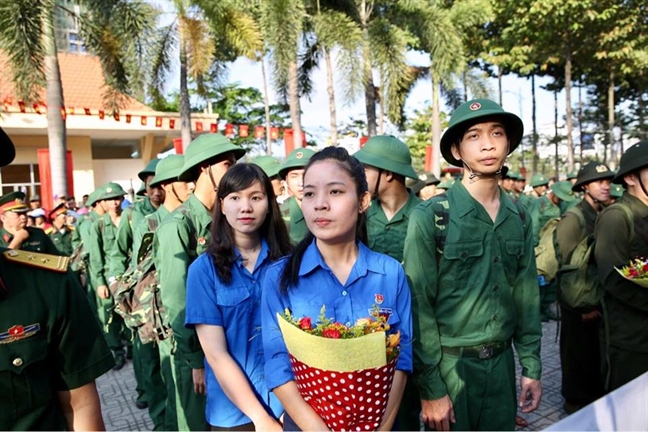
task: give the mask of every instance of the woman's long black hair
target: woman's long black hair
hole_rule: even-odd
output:
[[[267,241],[269,252],[269,260],[275,261],[291,252],[291,245],[287,230],[282,218],[271,183],[264,171],[255,164],[240,163],[235,165],[226,172],[219,183],[216,200],[212,215],[212,222],[210,230],[211,238],[207,253],[212,257],[218,276],[222,283],[227,284],[231,282],[232,274],[231,270],[236,258],[234,251],[234,235],[231,227],[222,211],[221,201],[229,194],[247,189],[256,182],[260,183],[268,201],[268,213],[260,229],[260,237]]]
[[[349,174],[355,184],[358,199],[368,191],[368,187],[363,164],[358,159],[350,155],[343,147],[327,147],[313,156],[305,167],[304,174],[304,178],[308,171],[315,163],[327,160],[335,161],[344,170]],[[305,238],[296,246],[292,255],[288,258],[281,277],[280,284],[280,292],[284,294],[288,291],[289,287],[296,287],[299,276],[299,270],[304,253],[314,238],[313,234],[309,231]],[[366,212],[362,212],[358,216],[356,227],[356,239],[366,244],[367,242]]]

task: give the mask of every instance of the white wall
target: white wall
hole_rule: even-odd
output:
[[[140,188],[141,182],[136,174],[146,166],[141,159],[103,159],[103,160],[93,160],[94,172],[94,184],[98,187],[111,181],[118,183],[127,191],[131,186],[132,179],[132,186],[135,192]],[[75,185],[76,190],[80,187]]]

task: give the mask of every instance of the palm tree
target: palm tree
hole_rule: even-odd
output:
[[[48,139],[53,191],[67,195],[66,132],[65,120],[60,111],[65,107],[57,53],[55,34],[55,14],[64,14],[77,21],[81,35],[88,50],[99,57],[108,88],[104,95],[108,107],[113,111],[118,110],[123,95],[130,94],[132,78],[137,76],[137,55],[144,50],[144,41],[153,29],[155,11],[150,5],[138,0],[77,0],[82,13],[77,14],[54,0],[3,0],[0,4],[0,43],[8,56],[18,97],[27,102],[36,102],[41,89],[46,88]]]
[[[234,1],[223,0],[217,2],[205,0],[196,0],[193,5],[187,0],[173,0],[171,3],[175,10],[175,18],[172,23],[159,29],[152,51],[152,75],[150,89],[151,95],[155,104],[162,99],[165,84],[171,69],[173,54],[178,56],[180,68],[180,108],[182,144],[185,149],[191,141],[191,116],[189,86],[189,77],[195,82],[198,95],[206,96],[205,82],[209,75],[218,75],[222,62],[234,59],[236,55],[242,55],[254,60],[262,47],[262,41],[258,27],[252,16],[238,7]]]

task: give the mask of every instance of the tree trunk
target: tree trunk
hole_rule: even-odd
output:
[[[497,75],[498,83],[498,92],[499,102],[500,106],[503,106],[503,100],[502,81],[502,71],[501,67],[498,67],[498,77]]]
[[[573,110],[571,104],[571,90],[572,68],[572,57],[571,46],[568,42],[565,62],[565,80],[566,102],[566,127],[567,149],[567,171],[570,172],[574,169],[574,146],[572,137],[573,121]]]
[[[614,81],[615,77],[613,71],[611,71],[609,76],[608,99],[608,127],[610,155],[610,168],[615,171],[616,167],[616,160],[614,156],[614,134],[615,114],[614,109],[615,105],[614,96]]]
[[[554,89],[554,127],[555,157],[555,176],[558,177],[560,172],[559,169],[559,146],[558,123],[558,91]]]
[[[582,112],[583,108],[582,95],[582,87],[584,83],[580,81],[578,89],[578,114],[579,136],[580,145],[579,158],[581,168],[584,164],[583,161],[583,130],[582,125],[583,119]]]
[[[441,176],[441,154],[440,149],[441,127],[440,117],[439,96],[439,91],[440,79],[433,76],[432,81],[432,99],[433,103],[432,122],[432,162],[431,166],[433,174],[439,179]]]
[[[264,99],[265,119],[266,150],[266,155],[272,155],[272,145],[270,131],[271,126],[270,117],[270,113],[269,94],[266,74],[265,67],[265,63],[264,56],[260,58],[263,83],[263,95]]]
[[[180,48],[179,52],[180,58],[180,88],[179,103],[181,123],[181,131],[182,145],[184,153],[192,140],[191,131],[191,123],[190,100],[188,88],[188,72],[187,57],[185,43],[181,33],[180,40]]]
[[[376,135],[377,120],[376,117],[376,99],[371,62],[368,26],[369,14],[365,0],[362,0],[360,8],[360,17],[363,36],[363,74],[365,98],[365,104],[367,120],[368,136],[371,137]]]
[[[68,195],[67,171],[66,123],[63,118],[61,110],[65,107],[54,33],[52,10],[46,7],[43,23],[43,44],[45,52],[45,69],[47,85],[46,93],[47,113],[47,126],[49,156],[50,160],[52,196],[56,194]]]
[[[331,133],[331,145],[338,146],[336,111],[334,85],[333,68],[331,56],[329,49],[324,49],[325,60],[326,64],[327,80],[327,89],[329,100],[330,119]]]
[[[296,61],[292,61],[289,66],[288,76],[289,82],[289,92],[290,110],[294,141],[294,148],[299,148],[303,147],[302,139],[301,116],[298,77],[298,66]]]
[[[468,101],[469,99],[468,90],[467,77],[467,73],[465,70],[462,75],[462,76],[464,95],[463,100],[464,98],[464,103]]]
[[[639,140],[646,140],[645,119],[645,106],[643,98],[643,93],[640,92],[637,103],[638,109],[637,118],[638,116],[638,120]]]
[[[538,172],[538,144],[537,123],[536,100],[535,75],[533,74],[531,75],[532,95],[532,125],[533,129],[532,144],[532,163],[533,173]]]
[[[384,91],[385,89],[384,82],[381,82],[380,88],[376,88],[379,92],[380,97],[378,101],[379,110],[378,131],[379,134],[382,135],[384,134],[385,112],[385,106],[386,96]],[[381,75],[381,81],[382,79],[382,73]]]

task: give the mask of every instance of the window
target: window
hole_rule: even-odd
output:
[[[36,194],[40,194],[40,182],[38,166],[37,164],[26,164],[22,165],[10,165],[0,169],[0,184],[2,191],[2,196],[13,191],[22,191],[27,195],[27,199]]]

